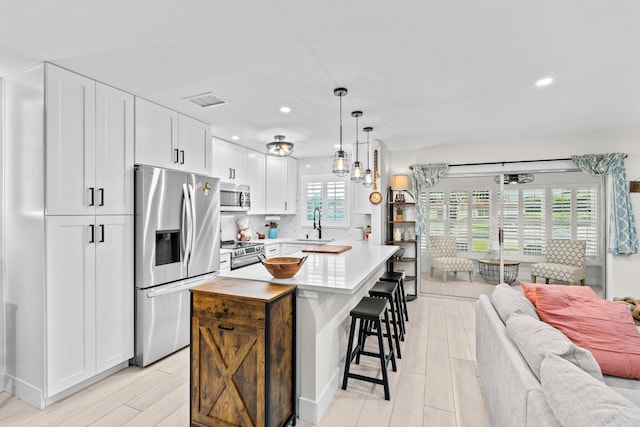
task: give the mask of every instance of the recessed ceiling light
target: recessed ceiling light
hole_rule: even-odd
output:
[[[554,79],[551,77],[548,77],[540,79],[535,83],[537,87],[540,87],[547,86],[553,83]]]
[[[287,114],[285,113],[289,113],[291,112],[291,108],[287,106],[284,106],[280,107],[280,112],[284,113]]]
[[[234,135],[230,138],[234,140],[238,140],[240,139],[239,136],[235,135]]]

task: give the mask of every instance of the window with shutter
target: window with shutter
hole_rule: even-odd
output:
[[[313,226],[313,213],[316,208],[320,208],[323,227],[345,227],[349,226],[348,191],[348,179],[329,175],[316,176],[311,175],[303,177],[304,199],[302,203],[305,208],[305,215],[301,221],[303,226]]]

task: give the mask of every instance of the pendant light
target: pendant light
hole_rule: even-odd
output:
[[[348,94],[347,88],[335,88],[334,91],[334,95],[338,96],[340,100],[340,141],[339,139],[340,145],[339,150],[335,153],[333,167],[333,173],[338,176],[342,177],[347,175],[349,171],[348,157],[342,146],[342,97]]]
[[[285,141],[285,136],[281,135],[274,135],[274,141],[266,144],[267,152],[268,155],[276,157],[283,157],[290,156],[293,152],[293,144]]]
[[[371,127],[366,127],[362,129],[367,133],[367,168],[365,171],[364,176],[363,185],[368,188],[372,186],[373,184],[373,174],[370,168],[369,157],[369,148],[370,144],[369,139],[369,133],[374,129]]]
[[[351,176],[351,180],[355,183],[361,183],[363,180],[363,171],[361,162],[359,160],[359,154],[358,156],[359,149],[358,132],[359,134],[358,119],[363,115],[362,111],[352,111],[351,116],[356,118],[356,159],[353,164]]]

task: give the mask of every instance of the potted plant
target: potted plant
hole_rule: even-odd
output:
[[[403,221],[403,207],[399,205],[399,206],[396,207],[396,221]]]

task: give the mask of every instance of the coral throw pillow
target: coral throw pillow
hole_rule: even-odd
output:
[[[543,286],[536,288],[536,306],[540,319],[563,332],[573,343],[590,351],[599,364],[603,374],[629,378],[640,379],[640,335],[627,308],[627,303],[623,301],[611,301],[570,295]]]
[[[525,295],[535,306],[536,302],[536,288],[543,287],[576,296],[581,296],[587,298],[600,298],[589,286],[576,286],[545,284],[530,283],[526,282],[520,282]]]

